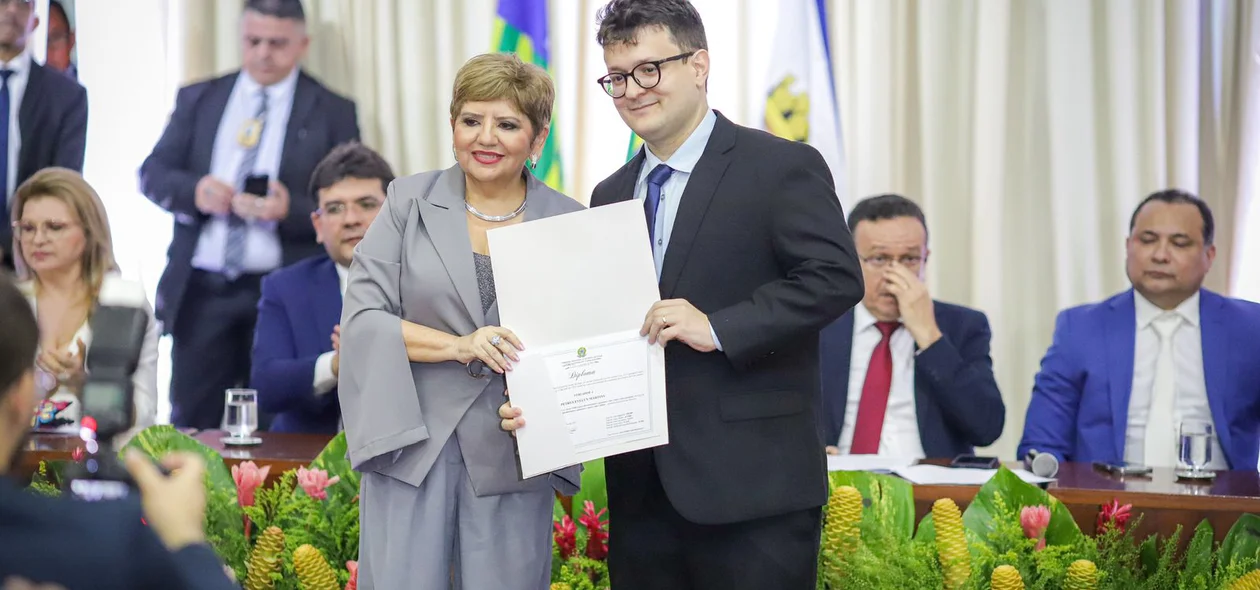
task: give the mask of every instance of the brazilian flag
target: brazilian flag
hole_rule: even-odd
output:
[[[634,157],[638,152],[643,144],[643,139],[636,134],[632,132],[631,135],[626,157],[628,161],[634,158]]]
[[[549,71],[548,13],[546,0],[499,0],[494,27],[492,51],[516,53],[524,62],[535,64]],[[546,184],[557,191],[564,192],[560,155],[557,145],[557,126],[553,117],[551,130],[533,173]]]

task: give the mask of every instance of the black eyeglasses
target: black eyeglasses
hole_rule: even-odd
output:
[[[661,79],[660,66],[669,62],[686,59],[695,54],[697,51],[691,51],[660,60],[644,62],[634,67],[629,74],[625,73],[610,73],[597,80],[606,93],[613,98],[620,98],[624,96],[628,87],[628,78],[632,78],[641,88],[647,90],[655,87],[659,84]]]

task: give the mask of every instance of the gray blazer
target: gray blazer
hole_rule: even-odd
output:
[[[578,466],[521,481],[516,463],[514,440],[499,427],[498,408],[504,402],[505,379],[485,369],[478,377],[470,376],[466,366],[457,362],[413,363],[407,359],[399,318],[451,334],[466,335],[483,326],[499,324],[497,302],[483,315],[465,210],[465,175],[458,166],[395,179],[388,188],[385,206],[356,248],[344,301],[341,329],[342,340],[338,390],[351,464],[359,471],[380,473],[419,488],[452,433],[457,436],[472,484],[479,497],[552,488],[567,495],[576,491],[580,479]],[[528,175],[525,221],[582,210],[582,204],[547,187],[532,175]]]

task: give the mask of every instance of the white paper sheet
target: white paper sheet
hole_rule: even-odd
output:
[[[487,231],[494,268],[496,292],[502,325],[514,331],[526,348],[506,378],[512,405],[520,407],[527,426],[516,432],[522,477],[530,477],[597,458],[667,444],[668,438],[663,348],[637,335],[648,310],[660,297],[642,206],[638,201],[629,201]],[[576,368],[575,388],[564,383]],[[598,371],[597,375],[582,375],[585,370]]]
[[[856,471],[891,472],[896,469],[910,466],[915,463],[915,459],[907,457],[898,457],[875,455],[827,455],[827,461],[828,471]]]
[[[896,469],[892,472],[914,484],[925,485],[970,485],[979,486],[985,484],[997,473],[998,469],[954,468],[935,465],[919,464]],[[1035,484],[1056,481],[1052,478],[1039,477],[1024,469],[1013,469],[1012,471],[1025,482]]]

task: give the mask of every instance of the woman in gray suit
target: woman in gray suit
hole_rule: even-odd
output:
[[[510,330],[500,327],[486,233],[490,229],[580,210],[583,205],[543,185],[525,167],[534,165],[548,135],[555,88],[545,71],[510,54],[486,54],[471,59],[457,72],[450,112],[457,166],[396,179],[389,187],[385,207],[356,248],[345,297],[340,337],[339,396],[352,464],[362,473],[359,584],[364,589],[440,588],[540,590],[549,586],[553,492],[574,493],[579,481],[577,467],[521,481],[518,475],[512,437],[499,428],[498,408],[504,397],[505,378],[523,345]]]

